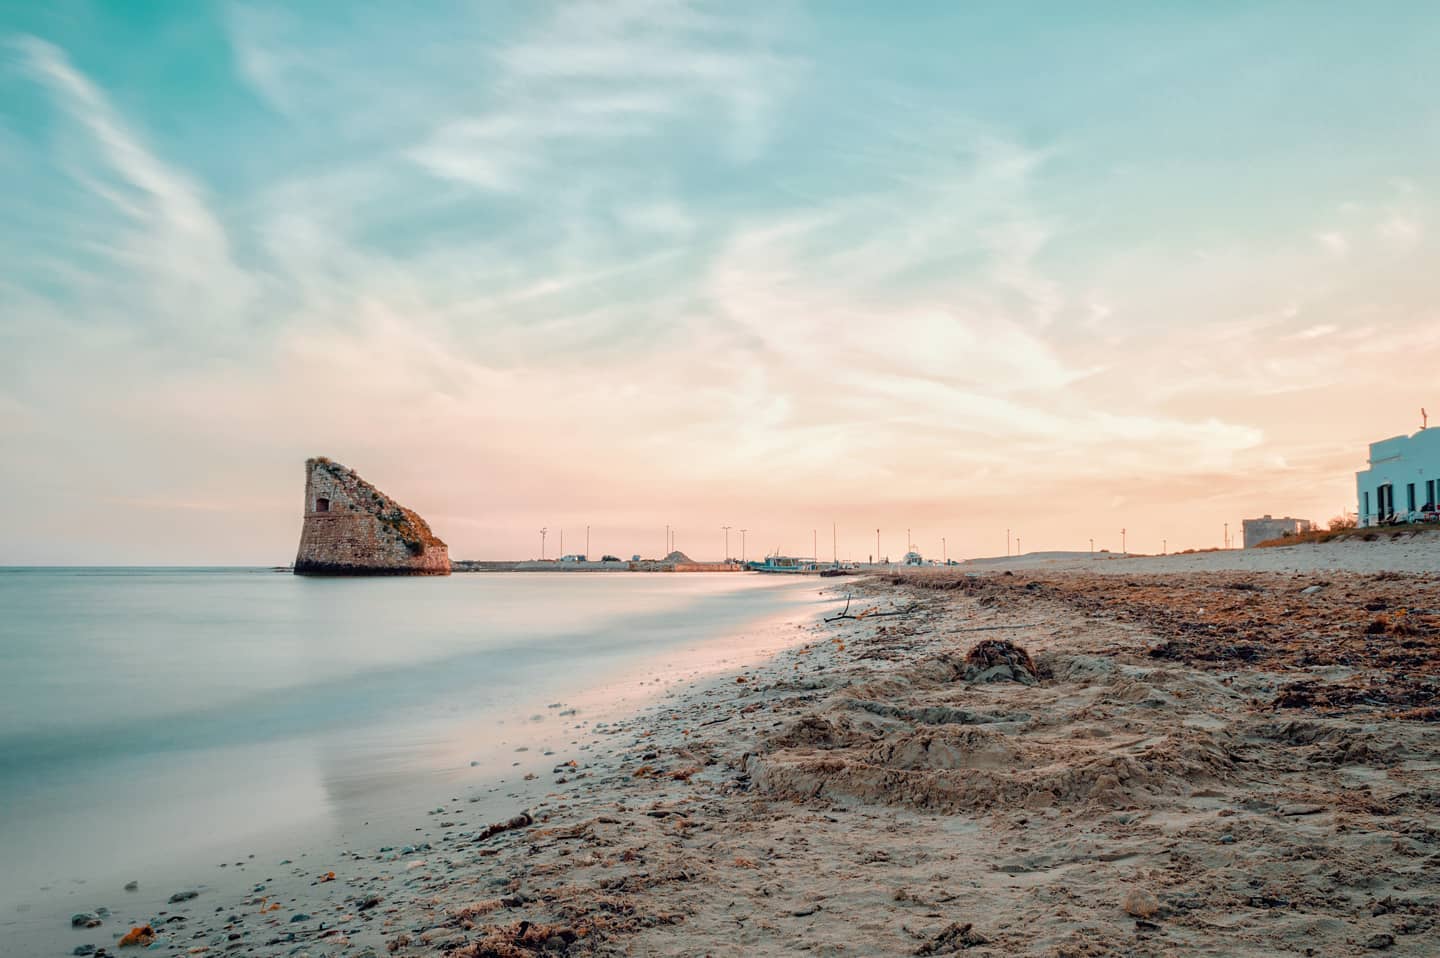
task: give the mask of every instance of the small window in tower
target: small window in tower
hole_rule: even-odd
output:
[[[329,511],[330,505],[330,499],[322,497],[318,499],[317,497],[315,511],[321,513],[325,513]]]

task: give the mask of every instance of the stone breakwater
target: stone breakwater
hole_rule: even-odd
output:
[[[424,518],[390,498],[344,465],[321,457],[307,460],[304,521],[293,572],[300,575],[449,575],[451,570],[447,544],[434,535]]]

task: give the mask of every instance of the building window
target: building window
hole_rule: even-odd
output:
[[[1416,486],[1414,482],[1407,484],[1407,509],[1410,513],[1416,511],[1417,506],[1416,493]]]
[[[1362,495],[1363,499],[1362,516],[1362,524],[1367,524],[1371,515],[1370,506],[1370,493],[1366,490]]]
[[[327,498],[321,497],[316,499],[315,511],[319,513],[328,513],[331,501]]]
[[[1426,480],[1426,498],[1425,509],[1434,509],[1436,504],[1436,480]]]

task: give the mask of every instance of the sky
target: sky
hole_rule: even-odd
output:
[[[429,0],[421,3],[0,1],[0,564],[286,564],[298,543],[306,456],[338,459],[426,517],[457,558],[525,558],[559,546],[621,555],[662,553],[668,524],[691,556],[746,550],[860,558],[918,550],[957,558],[1004,554],[1007,529],[1025,551],[1122,547],[1147,552],[1218,546],[1243,518],[1268,513],[1325,521],[1355,505],[1354,479],[1370,442],[1417,429],[1422,405],[1440,411],[1440,270],[1435,269],[1440,147],[1440,15],[1430,3],[859,3]]]

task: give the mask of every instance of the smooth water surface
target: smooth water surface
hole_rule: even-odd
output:
[[[656,676],[724,661],[748,629],[817,601],[811,584],[732,574],[472,574],[438,578],[311,579],[259,570],[211,569],[0,569],[0,812],[0,901],[9,905],[84,879],[110,884],[132,875],[180,876],[201,864],[346,836],[374,821],[411,822],[430,793],[494,783],[520,759],[539,764],[545,748],[564,749],[605,708],[633,707],[655,691]]]

